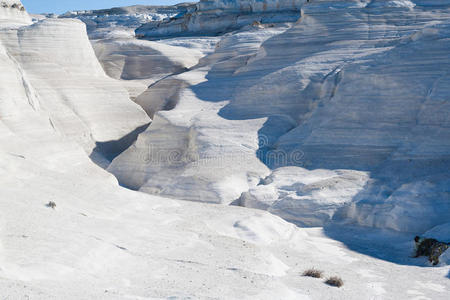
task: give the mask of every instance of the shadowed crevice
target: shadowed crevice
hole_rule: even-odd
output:
[[[92,152],[90,156],[91,160],[95,163],[103,168],[106,168],[112,160],[123,152],[131,146],[138,138],[139,134],[143,132],[150,126],[151,122],[150,122],[135,129],[126,135],[121,138],[117,140],[113,140],[104,142],[96,142],[96,146]]]

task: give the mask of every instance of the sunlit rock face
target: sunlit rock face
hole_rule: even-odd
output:
[[[151,22],[161,21],[179,14],[185,13],[192,4],[188,3],[182,3],[177,5],[167,6],[152,6],[138,5],[126,7],[119,7],[107,9],[93,10],[69,11],[57,17],[62,18],[75,18],[79,19],[85,23],[87,27],[87,31],[90,39],[113,38],[120,38],[134,36],[134,30],[144,24]]]
[[[295,22],[300,16],[300,8],[307,0],[282,1],[266,0],[258,1],[238,0],[240,1],[230,0],[205,1],[203,0],[173,17],[159,22],[151,22],[142,26],[136,30],[136,36],[143,38],[150,39],[173,36],[211,35],[220,34],[241,28],[248,25],[256,23],[272,23]]]
[[[98,61],[87,37],[84,24],[76,20],[47,19],[28,26],[7,27],[0,29],[1,66],[0,109],[1,123],[10,131],[23,137],[35,139],[51,138],[58,136],[77,143],[89,153],[98,146],[97,143],[119,140],[137,128],[151,122],[144,111],[130,100],[128,92],[116,81],[106,76]]]
[[[133,188],[148,192],[209,202],[236,203],[270,210],[305,225],[319,225],[334,221],[354,223],[403,231],[423,231],[448,219],[450,206],[448,177],[450,149],[449,114],[449,50],[450,5],[445,1],[325,1],[317,0],[302,4],[300,20],[286,27],[261,25],[250,26],[223,36],[214,53],[206,57],[192,70],[160,81],[145,91],[148,97],[140,104],[152,106],[152,93],[162,108],[165,98],[168,111],[155,113],[155,124],[141,135],[134,147],[127,150],[113,162],[109,170]],[[176,155],[168,160],[167,156],[155,163],[138,163],[142,153],[169,153],[173,150]],[[352,170],[351,175],[319,172],[315,174],[316,169],[329,170]],[[323,186],[328,193],[343,195],[337,200],[314,191]],[[269,176],[274,169],[273,183],[267,187],[259,181]],[[295,176],[303,178],[285,187],[286,178]],[[196,192],[190,196],[182,196],[182,186]],[[310,190],[303,177],[313,178],[314,188]],[[237,2],[227,5],[215,1],[218,7],[236,7]],[[287,166],[300,167],[298,171],[282,170]],[[201,2],[208,10],[215,4]],[[293,192],[298,196],[286,196],[286,191]],[[179,30],[189,32],[189,26]],[[235,196],[248,191],[247,196]],[[257,199],[262,195],[271,198]],[[169,38],[173,32],[166,31]]]

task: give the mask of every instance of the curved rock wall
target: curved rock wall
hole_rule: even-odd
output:
[[[174,36],[210,35],[220,34],[234,30],[256,23],[272,23],[295,22],[300,16],[300,8],[307,0],[281,1],[265,0],[259,1],[237,0],[219,0],[215,1],[201,1],[197,4],[184,12],[172,18],[158,22],[152,22],[143,25],[136,30],[136,35],[141,38],[152,39]]]
[[[1,122],[10,130],[29,138],[40,138],[44,132],[51,132],[51,136],[58,135],[78,143],[89,153],[96,147],[96,142],[103,142],[120,139],[138,127],[151,121],[142,109],[131,101],[127,91],[116,81],[106,76],[98,61],[87,37],[84,24],[80,21],[70,20],[47,19],[29,26],[1,29],[0,42],[3,48],[2,63],[3,68],[0,95],[0,110]]]

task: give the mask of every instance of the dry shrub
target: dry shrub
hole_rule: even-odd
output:
[[[340,277],[334,276],[330,277],[324,282],[327,284],[331,286],[339,287],[343,286],[344,282],[343,281]]]
[[[304,270],[303,276],[311,277],[316,278],[321,278],[323,274],[323,272],[314,268],[310,268],[312,269],[309,269],[305,271]]]
[[[48,207],[54,209],[56,208],[56,203],[52,201],[51,201],[47,204],[45,205]]]

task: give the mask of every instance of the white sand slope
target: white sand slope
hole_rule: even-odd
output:
[[[447,275],[450,267],[428,268],[424,259],[407,258],[412,247],[409,236],[384,232],[380,234],[343,228],[330,232],[319,229],[301,229],[265,212],[236,207],[207,205],[159,198],[125,190],[97,174],[96,167],[86,161],[85,168],[90,176],[65,171],[62,167],[57,171],[43,167],[29,153],[16,154],[24,147],[10,137],[9,143],[18,147],[10,152],[1,151],[0,176],[1,189],[0,196],[0,279],[1,295],[12,299],[27,297],[38,299],[145,299],[150,298],[243,299],[322,299],[332,297],[336,299],[406,299],[419,295],[432,299],[446,299],[450,287]],[[325,271],[326,275],[340,275],[346,284],[340,289],[326,286],[322,280],[302,277],[301,273],[312,266]],[[347,232],[353,243],[347,246],[329,238],[337,233]],[[50,200],[57,204],[54,210],[44,205]],[[369,255],[357,253],[370,246]],[[41,146],[35,144],[33,153]]]

